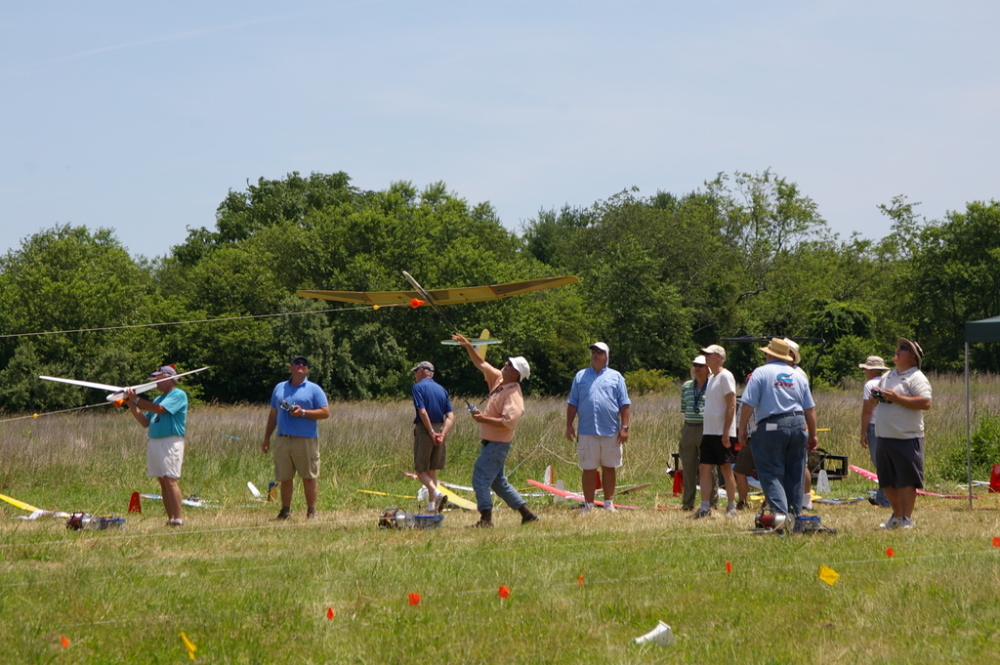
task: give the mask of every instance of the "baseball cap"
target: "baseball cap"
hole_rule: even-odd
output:
[[[692,362],[693,365],[706,365],[707,361],[704,355],[699,355],[693,359]]]
[[[607,344],[603,342],[598,342],[591,344],[589,348],[592,350],[597,349],[605,353],[605,354],[609,354],[609,348]]]
[[[159,368],[150,374],[149,378],[172,377],[177,375],[176,370],[171,365],[167,365]]]
[[[414,372],[418,370],[423,369],[433,372],[435,371],[433,364],[428,361],[422,361],[411,368],[411,372]]]
[[[517,370],[519,374],[519,381],[524,381],[530,377],[530,367],[528,361],[522,356],[515,357],[509,357],[508,360],[516,371]]]
[[[724,348],[716,344],[714,344],[707,347],[701,349],[702,354],[718,354],[724,361],[726,358],[726,352]]]

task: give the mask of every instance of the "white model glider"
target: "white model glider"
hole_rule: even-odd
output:
[[[72,379],[47,376],[39,376],[40,379],[58,382],[106,391],[109,393],[106,399],[110,402],[123,402],[126,390],[131,389],[137,394],[145,393],[155,388],[158,381],[153,380],[140,384],[132,386],[124,387]],[[169,377],[172,381],[189,375],[209,369],[210,365],[201,368]]]

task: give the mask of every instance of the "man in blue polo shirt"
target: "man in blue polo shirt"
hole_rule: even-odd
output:
[[[295,356],[289,365],[290,379],[280,383],[273,389],[262,448],[265,455],[271,448],[271,437],[277,428],[277,440],[273,453],[275,472],[275,480],[279,483],[282,507],[276,519],[283,520],[289,518],[295,472],[301,477],[307,506],[307,520],[316,517],[317,481],[320,465],[320,456],[318,444],[318,421],[327,419],[330,414],[327,397],[321,388],[308,380],[309,366],[308,360],[302,356]]]
[[[434,365],[427,361],[421,361],[410,370],[414,373],[414,384],[411,391],[416,415],[414,421],[414,443],[413,448],[415,473],[428,491],[428,510],[439,512],[448,498],[442,493],[438,492],[436,471],[445,469],[446,453],[445,439],[454,422],[454,415],[449,396],[446,390],[434,381]]]
[[[755,418],[756,428],[750,442],[757,473],[765,495],[775,515],[775,525],[781,525],[788,514],[801,515],[803,496],[803,477],[808,450],[817,448],[815,405],[805,375],[788,366],[793,359],[789,345],[785,339],[772,338],[767,347],[761,349],[765,354],[766,364],[754,370],[743,393],[738,434],[740,443],[745,445],[747,438],[747,426],[751,418]]]
[[[588,512],[593,508],[596,490],[598,470],[600,466],[604,495],[604,509],[616,513],[613,502],[616,483],[616,470],[622,464],[622,447],[629,437],[630,403],[624,378],[619,372],[608,367],[609,347],[602,341],[590,346],[592,366],[579,371],[574,378],[568,400],[566,436],[569,441],[576,441],[585,502],[583,511]],[[579,438],[574,430],[574,420],[579,416]]]
[[[125,390],[125,398],[130,412],[140,425],[148,429],[147,456],[147,474],[159,480],[163,502],[168,518],[168,526],[177,527],[182,526],[182,495],[178,484],[183,462],[188,400],[186,393],[178,388],[175,377],[177,373],[173,366],[167,365],[160,368],[150,375],[161,394],[151,401],[138,395],[130,388]]]

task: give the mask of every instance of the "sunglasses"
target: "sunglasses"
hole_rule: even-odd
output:
[[[296,365],[308,367],[309,366],[307,362],[301,360],[297,360],[291,364]]]

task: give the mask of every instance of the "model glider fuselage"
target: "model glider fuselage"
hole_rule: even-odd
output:
[[[424,299],[427,295],[436,306],[493,301],[579,282],[576,276],[562,276],[485,286],[464,287],[421,291],[347,291],[297,290],[296,295],[324,300],[370,306],[408,306],[415,307],[427,304]]]
[[[106,398],[108,402],[117,402],[124,399],[126,390],[130,389],[137,394],[141,394],[149,391],[156,387],[158,381],[150,381],[145,383],[132,386],[124,387],[66,378],[46,376],[39,376],[40,379],[63,383],[105,391],[109,393]],[[209,369],[209,365],[198,369],[176,375],[169,379],[176,379]]]

